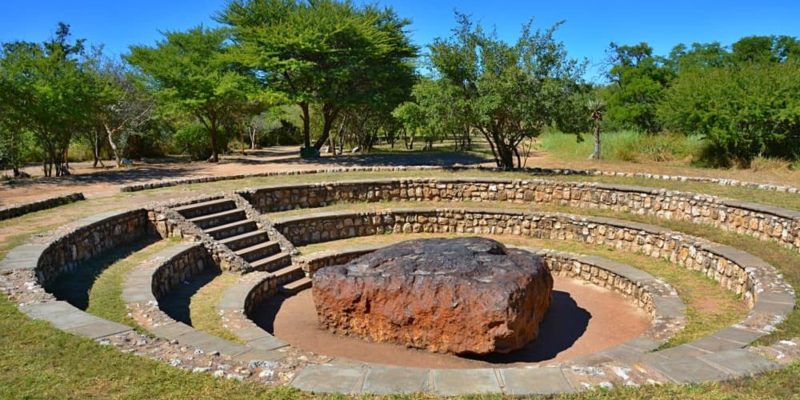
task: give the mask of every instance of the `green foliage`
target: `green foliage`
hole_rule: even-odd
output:
[[[608,75],[611,84],[607,92],[608,118],[612,128],[618,128],[635,129],[651,133],[660,131],[661,127],[656,117],[656,109],[665,88],[671,78],[671,71],[664,66],[664,60],[653,55],[651,47],[644,42],[633,46],[619,45],[612,43],[610,47],[610,61],[612,65]]]
[[[800,147],[800,66],[794,62],[784,64],[747,64],[735,67],[688,71],[680,75],[666,94],[665,100],[659,108],[659,115],[667,127],[680,132],[703,135],[708,143],[706,157],[718,164],[725,164],[728,159],[747,167],[755,156],[797,158]]]
[[[3,111],[0,115],[2,128],[13,143],[23,143],[17,140],[25,129],[33,133],[44,157],[44,171],[46,176],[66,174],[67,150],[74,133],[85,130],[90,119],[94,97],[82,40],[70,41],[69,25],[60,23],[54,37],[42,43],[20,42],[4,43],[0,55],[0,107]],[[10,160],[19,159],[20,148],[9,150]]]
[[[188,154],[194,160],[207,160],[211,155],[211,149],[209,136],[205,127],[199,124],[190,124],[177,129],[172,139],[174,149],[183,154]]]
[[[261,82],[265,93],[276,93],[299,106],[302,112],[303,135],[305,147],[311,147],[311,108],[315,103],[319,108],[323,122],[320,136],[314,146],[318,149],[327,141],[334,122],[345,110],[377,105],[377,111],[385,115],[406,98],[413,82],[413,65],[409,63],[417,54],[404,29],[410,22],[400,18],[389,8],[381,9],[372,5],[359,6],[347,1],[324,0],[320,1],[276,0],[233,0],[218,18],[233,28],[237,43],[233,59],[246,68]]]
[[[449,39],[436,39],[430,47],[431,68],[439,81],[436,85],[415,90],[415,96],[435,88],[439,99],[453,98],[454,100],[441,106],[454,106],[456,115],[452,116],[446,112],[435,112],[426,117],[436,119],[426,124],[439,130],[454,129],[463,124],[483,135],[489,144],[498,167],[509,169],[521,166],[520,145],[524,140],[539,135],[543,129],[565,119],[565,114],[579,111],[572,109],[574,96],[580,95],[585,86],[580,84],[583,67],[581,63],[568,58],[563,43],[556,41],[554,36],[559,24],[544,30],[533,30],[531,23],[525,25],[517,42],[512,44],[502,41],[493,33],[487,33],[479,26],[475,26],[466,15],[457,14],[458,27]],[[424,95],[419,107],[425,108]]]
[[[151,78],[150,85],[164,111],[181,116],[190,116],[204,126],[209,136],[207,143],[211,161],[218,161],[218,150],[226,147],[217,141],[225,117],[239,108],[244,107],[253,88],[253,80],[233,67],[227,57],[229,46],[229,36],[225,30],[217,29],[208,29],[201,26],[182,32],[167,32],[164,39],[154,47],[133,46],[127,60]]]

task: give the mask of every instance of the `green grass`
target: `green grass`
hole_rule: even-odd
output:
[[[171,367],[166,364],[120,352],[112,348],[99,345],[90,340],[77,337],[52,328],[48,323],[28,319],[4,296],[0,294],[0,346],[3,350],[0,360],[0,399],[42,399],[46,398],[71,399],[223,399],[227,400],[274,399],[308,399],[314,397],[290,388],[275,388],[214,378],[206,374],[193,374]],[[603,399],[673,399],[677,398],[706,399],[752,399],[797,398],[800,391],[800,364],[793,364],[787,368],[767,373],[756,378],[736,381],[731,383],[684,386],[671,385],[621,389],[559,396],[558,398],[568,400]],[[427,395],[374,397],[384,399],[432,399],[436,397]],[[471,399],[504,399],[508,396],[468,396]],[[344,399],[349,396],[335,395],[319,398]],[[364,399],[373,397],[359,396]]]
[[[680,162],[688,164],[699,156],[703,146],[701,139],[696,136],[673,135],[669,134],[648,135],[632,131],[611,131],[601,133],[602,154],[604,159],[614,161],[637,162]],[[581,135],[583,141],[579,141],[575,135],[556,132],[551,132],[543,135],[538,139],[538,144],[541,149],[549,153],[555,158],[566,160],[585,160],[593,153],[593,138],[589,135]]]
[[[89,304],[86,311],[106,319],[132,326],[137,324],[129,317],[127,308],[122,298],[123,285],[126,275],[138,265],[147,260],[160,251],[178,242],[178,239],[169,239],[153,243],[125,257],[118,260],[103,270],[94,282],[89,293]]]
[[[686,327],[661,347],[673,347],[703,337],[733,324],[742,319],[747,313],[747,308],[735,294],[719,286],[717,282],[697,272],[688,270],[664,260],[627,252],[620,251],[608,246],[591,245],[578,242],[534,239],[528,237],[504,235],[495,237],[505,244],[527,246],[603,257],[630,265],[661,278],[676,289],[686,305]],[[303,255],[320,251],[344,248],[361,245],[384,245],[401,241],[429,237],[452,237],[464,235],[441,234],[404,234],[400,235],[383,235],[360,237],[315,244],[298,248]]]
[[[191,299],[190,308],[190,317],[194,328],[233,342],[242,343],[241,339],[223,326],[217,307],[223,296],[225,291],[236,283],[240,275],[228,272],[224,272],[216,276],[213,280],[199,289]]]
[[[194,399],[198,398],[225,399],[306,399],[312,396],[287,388],[271,388],[263,386],[215,379],[206,374],[191,374],[154,361],[130,355],[60,331],[41,321],[33,321],[21,314],[5,295],[0,296],[0,398],[55,398]],[[181,195],[262,186],[273,184],[417,176],[461,177],[474,176],[503,176],[511,178],[525,178],[525,174],[494,174],[471,172],[456,174],[438,172],[424,173],[391,173],[328,174],[249,179],[202,185],[182,186],[89,200],[0,222],[0,230],[5,236],[0,242],[0,258],[10,249],[26,241],[33,234],[48,230],[80,217],[103,211]],[[730,383],[683,386],[671,385],[621,389],[560,396],[561,399],[672,399],[676,398],[707,399],[751,399],[800,398],[800,362],[786,368],[767,373],[755,378],[738,380]],[[800,287],[800,255],[775,243],[721,231],[712,227],[598,210],[577,210],[573,208],[540,207],[547,210],[606,216],[656,224],[733,246],[757,255],[779,268],[793,286]],[[800,315],[795,311],[777,331],[761,342],[767,343],[778,339],[800,336]],[[765,193],[757,190],[745,190],[726,197],[755,201],[754,194]],[[394,399],[430,399],[434,396],[387,396]],[[709,193],[719,186],[698,184],[698,191]],[[648,181],[650,187],[664,187],[667,182]],[[501,399],[503,396],[472,396],[473,399]],[[767,197],[777,197],[783,194],[767,192]],[[784,206],[800,209],[796,202]],[[400,203],[400,207],[410,207],[411,203]],[[327,396],[326,398],[349,398],[345,396]],[[437,202],[439,207],[452,206]],[[773,205],[770,201],[755,200]]]

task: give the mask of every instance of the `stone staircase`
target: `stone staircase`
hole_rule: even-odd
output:
[[[233,200],[220,198],[174,208],[174,210],[249,263],[253,271],[266,271],[276,275],[280,286],[279,290],[284,294],[291,295],[309,287],[311,282],[300,267],[292,264],[290,253],[282,251],[278,242],[270,238],[267,231],[259,228],[256,222],[247,217],[245,210],[238,208]]]

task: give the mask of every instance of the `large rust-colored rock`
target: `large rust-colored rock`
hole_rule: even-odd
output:
[[[526,251],[506,248],[496,241],[482,238],[460,238],[456,239],[425,239],[402,242],[360,257],[344,265],[327,267],[316,272],[313,277],[313,298],[321,326],[336,333],[355,336],[374,341],[400,344],[435,352],[485,354],[495,352],[506,353],[521,348],[537,337],[540,323],[550,304],[553,279],[540,257]]]

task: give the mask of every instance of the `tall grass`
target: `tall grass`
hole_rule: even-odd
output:
[[[665,134],[649,135],[631,131],[604,132],[601,137],[602,157],[607,160],[633,162],[691,162],[700,156],[703,145],[701,138],[697,136],[688,136],[672,134]],[[581,142],[574,135],[557,132],[550,132],[541,136],[538,140],[538,148],[565,160],[585,160],[591,155],[593,145],[592,138],[588,135],[583,135]]]

